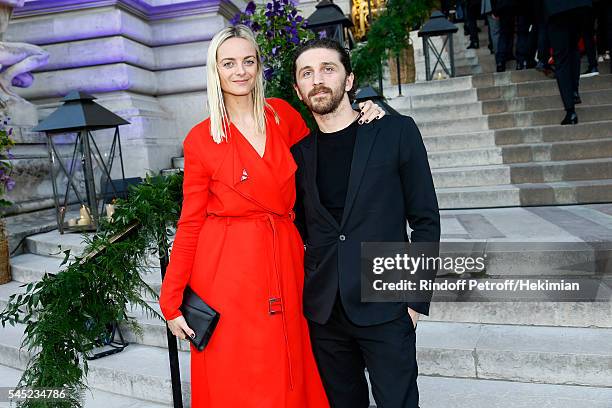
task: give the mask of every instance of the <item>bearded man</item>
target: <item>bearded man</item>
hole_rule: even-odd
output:
[[[348,52],[335,41],[328,39],[316,39],[297,49],[294,60],[295,91],[313,114],[319,128],[293,147],[292,152],[298,166],[297,175],[296,223],[306,246],[305,258],[304,313],[308,320],[313,350],[331,408],[367,408],[370,404],[365,372],[367,368],[377,406],[387,408],[417,408],[419,403],[415,340],[418,315],[429,313],[429,300],[398,302],[363,302],[361,296],[360,252],[362,242],[408,242],[407,221],[412,230],[409,241],[438,244],[440,237],[440,220],[437,200],[425,148],[417,126],[411,118],[399,115],[387,115],[381,119],[358,126],[363,120],[352,107],[355,80],[351,68]]]

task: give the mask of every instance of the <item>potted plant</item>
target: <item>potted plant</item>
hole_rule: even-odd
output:
[[[387,61],[391,72],[392,82],[397,80],[396,58],[400,57],[400,67],[403,63],[405,67],[400,69],[402,82],[406,82],[405,78],[414,77],[414,57],[410,40],[410,32],[415,26],[419,26],[426,18],[434,4],[434,0],[389,0],[386,9],[373,21],[367,36],[367,42],[355,49],[352,55],[354,70],[360,84],[374,83],[378,77],[381,61]]]

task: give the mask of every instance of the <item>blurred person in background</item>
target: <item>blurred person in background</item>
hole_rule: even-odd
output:
[[[553,52],[557,83],[566,113],[561,125],[578,124],[578,119],[575,109],[575,104],[581,103],[579,92],[580,66],[580,57],[578,45],[581,34],[585,32],[592,6],[592,0],[543,0],[544,13],[547,20],[549,37]]]
[[[481,7],[481,14],[486,18],[488,29],[489,43],[489,47],[488,47],[491,52],[491,54],[495,54],[497,48],[497,44],[499,37],[499,19],[493,15],[492,0],[482,0]]]
[[[588,13],[587,20],[584,25],[583,36],[585,51],[588,61],[588,67],[586,71],[580,75],[582,77],[589,77],[599,75],[597,57],[597,51],[595,43],[595,23],[596,17],[594,13],[595,9],[591,8]]]
[[[506,69],[506,62],[515,58],[513,52],[515,21],[516,4],[517,0],[492,0],[492,11],[495,17],[497,17],[499,22],[499,37],[497,43],[495,56],[497,72],[504,72]]]
[[[481,4],[481,0],[467,0],[465,1],[467,13],[467,25],[470,38],[470,42],[467,49],[479,49],[479,39],[478,35],[479,31],[477,24],[477,21],[480,16]]]

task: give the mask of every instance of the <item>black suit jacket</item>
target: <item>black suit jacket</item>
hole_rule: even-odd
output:
[[[567,11],[583,7],[592,7],[593,3],[592,0],[543,0],[544,8],[544,12],[547,18]]]
[[[407,305],[422,314],[429,314],[429,302],[413,303],[361,303],[360,255],[362,242],[404,242],[408,241],[406,221],[411,225],[411,242],[440,242],[440,220],[436,195],[424,145],[419,131],[412,118],[392,115],[358,127],[343,217],[340,225],[320,202],[316,180],[317,158],[317,144],[315,134],[311,134],[293,147],[292,152],[298,167],[296,174],[297,197],[296,202],[296,223],[306,245],[305,262],[304,313],[308,319],[324,325],[328,320],[338,292],[348,317],[354,324],[367,326],[382,323],[395,319],[405,313]]]

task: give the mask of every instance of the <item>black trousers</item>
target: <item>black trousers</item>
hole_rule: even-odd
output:
[[[578,48],[579,39],[581,35],[585,30],[585,25],[588,24],[588,8],[579,8],[570,11],[551,16],[548,22],[549,37],[553,52],[555,63],[555,70],[557,82],[561,97],[566,111],[573,111],[575,107],[573,98],[574,92],[578,92],[580,72],[580,56]]]
[[[605,51],[609,51],[612,47],[612,2],[605,0],[594,4],[594,15],[597,21],[597,30],[596,34],[597,38],[597,50],[599,54],[603,54]]]
[[[606,35],[607,41],[607,49],[610,50],[612,49],[612,4],[608,2],[605,6]],[[612,63],[610,63],[610,73],[612,73]]]
[[[550,56],[550,44],[549,37],[548,28],[546,23],[538,23],[538,34],[537,57],[538,61],[548,64]]]
[[[366,327],[354,325],[347,317],[338,298],[329,321],[322,325],[309,321],[310,335],[314,354],[329,401],[332,408],[369,408],[369,394],[364,369],[367,368],[372,386],[373,395],[378,407],[385,408],[418,408],[419,398],[417,383],[418,370],[416,361],[415,332],[412,322],[407,312],[399,318],[387,323]]]
[[[515,26],[515,16],[510,14],[505,14],[498,17],[500,26],[499,37],[495,57],[497,65],[505,65],[506,61],[512,58]]]
[[[590,9],[586,18],[587,20],[584,26],[582,35],[584,40],[585,50],[588,60],[589,68],[596,67],[598,66],[597,57],[597,52],[595,44],[595,35],[594,31],[595,17],[593,13],[595,9]]]
[[[480,5],[476,4],[476,5],[467,2],[465,8],[467,16],[466,15],[468,29],[471,43],[479,43],[478,29],[477,25],[477,21],[480,16]]]
[[[534,57],[537,44],[537,35],[536,31],[530,31],[532,24],[532,20],[527,16],[516,16],[516,32],[517,36],[516,43],[516,58],[518,63],[522,64],[526,62],[530,64],[534,61]]]

